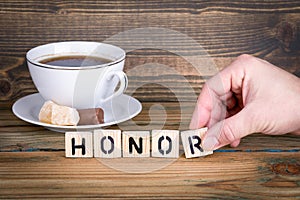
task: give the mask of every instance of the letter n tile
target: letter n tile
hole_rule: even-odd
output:
[[[122,135],[122,137],[123,157],[150,157],[150,132],[148,131],[124,131]]]

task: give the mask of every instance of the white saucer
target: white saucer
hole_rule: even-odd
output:
[[[38,116],[40,110],[44,102],[44,100],[39,93],[35,93],[24,97],[15,102],[12,108],[14,114],[19,118],[27,122],[38,125],[43,126],[48,129],[59,132],[74,131],[80,131],[91,130],[120,123],[130,119],[134,117],[141,112],[142,106],[140,102],[136,99],[130,96],[123,94],[113,99],[108,101],[101,106],[104,112],[104,122],[106,123],[95,125],[90,125],[68,126],[61,126],[45,123],[39,121]]]

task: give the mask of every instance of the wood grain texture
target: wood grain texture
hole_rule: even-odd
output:
[[[118,198],[127,199],[140,198],[201,199],[270,199],[274,198],[285,199],[297,199],[300,195],[299,185],[300,177],[300,158],[299,153],[218,153],[203,158],[191,159],[180,158],[171,164],[162,169],[148,173],[136,174],[117,171],[106,166],[96,159],[66,159],[63,152],[33,152],[31,153],[0,153],[0,190],[1,198],[73,198]],[[117,162],[127,160],[129,164],[135,158],[120,158],[113,161]],[[161,158],[151,158],[153,163],[161,161]]]
[[[251,54],[265,59],[299,76],[300,72],[299,68],[300,36],[299,32],[300,22],[300,2],[291,0],[285,1],[272,0],[267,2],[260,0],[246,2],[242,1],[179,1],[113,1],[103,1],[99,2],[91,1],[62,1],[58,0],[49,2],[25,0],[21,1],[0,1],[0,102],[10,103],[25,95],[36,92],[25,63],[25,52],[35,46],[51,42],[74,40],[103,41],[114,43],[129,51],[125,67],[125,72],[129,72],[137,66],[149,63],[159,63],[174,69],[179,73],[167,74],[163,70],[159,77],[141,74],[137,76],[130,76],[129,93],[135,92],[134,96],[143,101],[176,101],[176,97],[189,101],[193,101],[194,93],[185,91],[179,78],[183,76],[198,95],[204,82],[209,76],[200,77],[191,64],[187,62],[177,54],[189,56],[198,54],[203,50],[189,41],[184,41],[179,37],[162,32],[138,31],[125,36],[121,34],[140,28],[153,27],[176,31],[201,45],[213,59],[219,69],[225,67],[237,56],[243,53]],[[170,92],[168,88],[158,85],[145,85],[141,88],[136,87],[143,80],[150,80],[155,84],[161,80],[173,82],[176,95]],[[161,45],[167,46],[168,50],[160,49]],[[117,39],[113,37],[119,34]]]
[[[87,0],[76,2],[70,0],[64,1],[59,0],[48,2],[29,0],[17,1],[19,2],[11,1],[5,1],[1,2],[2,12],[15,12],[34,13],[38,12],[43,13],[63,13],[59,10],[67,10],[67,13],[92,13],[99,14],[98,10],[103,10],[103,13],[127,13],[138,12],[145,13],[166,12],[189,13],[195,13],[195,14],[207,11],[237,12],[244,12],[249,13],[253,12],[262,13],[285,12],[292,13],[296,13],[300,10],[299,6],[300,6],[299,2],[291,0],[277,1],[279,0],[271,0],[267,2],[261,1],[250,1],[242,2],[237,0],[228,2],[229,1],[219,0],[213,2],[201,1],[188,1],[186,0],[178,2],[172,0],[164,1],[152,0],[135,2],[137,1],[102,1],[99,3],[91,0]]]
[[[163,198],[178,199],[300,199],[300,160],[299,137],[289,134],[277,137],[255,134],[243,138],[239,147],[235,148],[224,147],[205,158],[188,159],[181,157],[170,165],[157,171],[141,174],[125,173],[109,168],[98,159],[65,159],[64,134],[53,132],[17,119],[11,112],[12,103],[21,97],[36,92],[26,65],[25,55],[28,50],[38,45],[60,41],[83,40],[113,43],[127,50],[125,70],[129,77],[129,85],[127,93],[143,101],[143,111],[134,119],[109,128],[113,129],[132,130],[170,129],[187,130],[196,99],[205,81],[214,74],[205,72],[205,67],[209,66],[217,71],[227,66],[240,54],[247,53],[260,57],[300,77],[300,2],[295,0],[211,1],[202,0],[196,1],[155,0],[143,1],[99,1],[85,0],[81,1],[61,0],[46,1],[34,0],[0,0],[0,199],[31,198],[87,198],[131,199],[136,198],[159,199]],[[112,160],[123,164],[129,168],[139,161],[134,158],[117,158]],[[206,64],[201,58],[204,48],[215,64]],[[146,158],[156,163],[161,163],[163,158]],[[152,31],[146,27],[155,27]],[[195,60],[194,65],[188,60]]]

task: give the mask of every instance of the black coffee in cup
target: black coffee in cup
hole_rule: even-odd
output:
[[[29,70],[34,83],[42,97],[45,101],[50,100],[60,105],[80,109],[87,109],[100,107],[110,100],[123,94],[126,89],[128,84],[128,80],[126,75],[123,71],[124,67],[126,52],[122,49],[116,46],[104,43],[83,41],[67,41],[47,44],[36,47],[27,52],[26,57]]]
[[[106,58],[96,57],[91,56],[75,55],[67,55],[65,56],[60,56],[48,58],[43,60],[39,61],[40,63],[54,66],[69,67],[84,67],[100,65],[112,62],[113,61]]]

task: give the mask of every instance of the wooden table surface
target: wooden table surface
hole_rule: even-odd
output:
[[[0,0],[0,195],[0,199],[55,198],[127,198],[212,199],[300,199],[300,138],[291,134],[276,137],[263,135],[258,133],[243,138],[239,147],[235,148],[224,147],[203,158],[186,159],[183,154],[177,159],[165,164],[163,168],[149,172],[139,173],[129,173],[110,167],[119,163],[132,168],[137,167],[133,163],[143,163],[142,159],[122,158],[105,161],[94,158],[86,159],[77,159],[65,158],[64,134],[50,131],[38,126],[27,123],[15,117],[11,110],[12,104],[21,97],[37,92],[31,80],[25,60],[25,53],[31,48],[41,44],[59,41],[73,40],[104,41],[115,35],[138,28],[154,27],[177,31],[191,38],[202,46],[210,56],[218,70],[224,68],[240,54],[247,53],[260,57],[298,76],[300,75],[300,2],[292,0],[280,1],[273,0],[233,1],[159,1],[155,0],[145,1],[76,1]],[[213,74],[198,74],[188,61],[174,53],[159,49],[142,47],[128,53],[124,71],[129,74],[129,85],[127,93],[140,100],[143,106],[142,112],[133,119],[134,123],[125,122],[108,128],[127,130],[175,129],[187,130],[196,99],[205,81]],[[166,37],[161,32],[154,37],[165,39],[163,43],[169,44],[171,49],[190,58],[200,50],[182,42],[173,37]],[[131,49],[150,33],[135,32],[128,37],[123,37],[120,46],[126,50]],[[151,63],[159,63],[179,73],[167,72],[153,73]],[[148,69],[139,74],[132,71],[135,66],[143,66]],[[160,164],[166,161],[158,158],[148,158],[154,164]],[[186,83],[190,83],[192,91],[182,86]],[[171,84],[174,90],[166,87]]]

